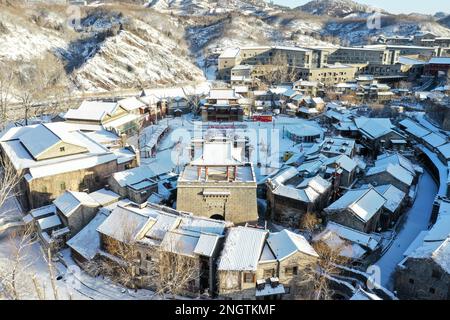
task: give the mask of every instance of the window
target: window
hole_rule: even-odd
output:
[[[60,152],[64,152],[65,151],[65,147],[60,147]]]
[[[247,283],[253,283],[254,281],[254,274],[250,273],[244,273],[244,282]]]
[[[290,287],[284,287],[285,291],[285,294],[289,294],[290,292]]]
[[[431,294],[435,294],[435,288],[432,288],[432,286],[429,290],[429,291]]]
[[[411,279],[410,277],[409,282],[410,284],[414,284],[414,279]]]
[[[285,268],[285,272],[286,276],[288,276],[297,275],[298,273],[298,267],[294,266],[295,267],[287,267]]]
[[[264,278],[270,278],[274,276],[275,274],[275,269],[265,269],[264,272]]]
[[[139,268],[139,275],[145,276],[149,274],[148,273],[147,270],[143,269],[144,268]]]
[[[47,193],[47,187],[45,186],[43,186],[42,191],[43,193]]]
[[[60,185],[60,190],[66,190],[66,186],[65,182],[61,182]]]
[[[433,270],[432,273],[432,277],[438,279],[438,281],[441,277],[441,273],[439,271],[435,270]]]

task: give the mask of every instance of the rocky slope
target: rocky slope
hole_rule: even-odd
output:
[[[206,69],[205,61],[212,65],[216,56],[225,48],[246,45],[293,45],[304,46],[338,44],[364,44],[381,34],[394,35],[411,35],[419,31],[429,31],[441,36],[450,36],[446,18],[437,21],[434,17],[382,14],[381,29],[368,29],[366,16],[372,8],[365,6],[354,6],[353,2],[346,0],[334,1],[335,7],[326,9],[322,6],[312,10],[312,3],[308,7],[310,12],[270,5],[262,0],[152,0],[148,1],[137,1],[133,4],[109,4],[81,7],[79,24],[74,29],[68,24],[69,18],[66,6],[43,3],[25,6],[18,4],[0,7],[0,61],[19,61],[24,64],[49,52],[54,53],[63,63],[64,71],[72,85],[72,90],[85,91],[99,91],[203,81],[210,71]],[[313,3],[323,5],[330,1],[320,0]]]
[[[324,15],[332,17],[343,18],[345,17],[371,13],[375,11],[384,12],[383,10],[370,6],[358,3],[354,1],[348,0],[314,0],[309,2],[304,5],[297,7],[296,9],[316,15]]]

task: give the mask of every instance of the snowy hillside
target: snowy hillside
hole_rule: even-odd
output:
[[[142,0],[136,5],[105,4],[99,7],[81,7],[81,23],[75,30],[67,25],[67,7],[63,5],[30,5],[25,7],[15,4],[7,6],[0,4],[0,59],[4,61],[13,60],[25,63],[51,52],[62,60],[64,67],[62,71],[72,83],[72,90],[89,91],[119,90],[123,88],[140,88],[144,86],[169,85],[213,78],[210,69],[204,70],[206,60],[208,68],[213,64],[218,53],[228,47],[255,45],[286,45],[307,46],[336,44],[359,45],[375,39],[381,34],[410,36],[419,31],[428,31],[440,36],[450,36],[448,17],[437,21],[433,16],[401,15],[383,14],[380,29],[369,30],[366,18],[374,9],[346,0],[331,1],[323,0],[312,1],[299,9],[290,9],[271,5],[263,0],[149,0],[144,7]]]
[[[314,0],[309,2],[304,5],[297,7],[297,9],[316,15],[326,15],[332,17],[336,17],[343,18],[347,16],[352,15],[364,13],[371,13],[375,11],[383,11],[380,9],[376,8],[349,0]]]
[[[368,29],[366,19],[357,19],[333,20],[326,23],[322,32],[324,34],[330,35],[341,39],[341,43],[349,45],[353,45],[364,44],[371,40],[373,41],[380,35],[395,36],[410,36],[423,31],[434,33],[434,34],[444,36],[450,36],[450,29],[446,28],[438,23],[430,20],[419,20],[415,18],[408,17],[410,18],[383,15],[381,18],[381,29]]]
[[[263,0],[149,0],[148,6],[162,12],[170,12],[183,15],[201,15],[210,14],[208,15],[225,13],[234,11],[238,11],[243,14],[263,14],[264,12],[273,10],[269,4]]]
[[[0,59],[28,61],[41,55],[47,51],[52,52],[63,60],[67,72],[73,84],[74,89],[86,91],[110,90],[148,85],[181,83],[204,80],[203,72],[195,65],[194,60],[190,58],[187,44],[184,38],[184,29],[176,19],[164,14],[158,19],[159,13],[153,11],[150,16],[139,10],[90,9],[86,11],[79,27],[74,31],[65,24],[63,8],[55,7],[54,11],[43,9],[30,8],[23,14],[18,15],[14,9],[1,11],[0,42],[8,44],[0,47]]]

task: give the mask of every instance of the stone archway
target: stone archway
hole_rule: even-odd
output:
[[[214,214],[209,218],[211,219],[223,221],[225,220],[223,215],[219,214]]]

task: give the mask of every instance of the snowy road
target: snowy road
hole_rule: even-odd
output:
[[[407,213],[406,219],[391,246],[376,264],[381,268],[381,284],[388,289],[393,290],[393,276],[396,266],[403,258],[403,253],[417,236],[420,232],[426,230],[428,226],[434,200],[439,188],[429,172],[425,170],[419,181],[417,197],[413,205]]]

